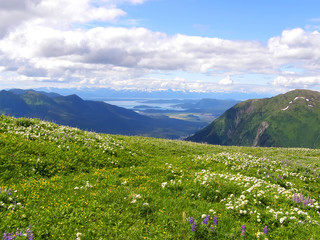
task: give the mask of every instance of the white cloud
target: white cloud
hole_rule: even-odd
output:
[[[268,47],[271,53],[272,53],[276,60],[281,60],[287,62],[291,62],[295,63],[303,61],[304,67],[311,68],[316,64],[318,65],[320,62],[320,44],[319,46],[320,38],[320,33],[316,31],[311,32],[307,32],[303,29],[297,28],[298,29],[287,30],[283,31],[282,35],[277,37],[271,38],[268,43]]]
[[[96,21],[107,22],[113,22],[127,13],[120,8],[123,3],[136,4],[142,4],[146,0],[14,0],[0,2],[0,32],[5,33],[0,36],[0,80],[10,82],[21,82],[51,84],[56,82],[65,86],[70,85],[94,85],[118,88],[124,87],[137,88],[165,88],[170,89],[208,91],[236,89],[240,85],[234,83],[230,76],[257,73],[277,76],[273,81],[273,86],[294,86],[305,85],[310,86],[319,85],[318,71],[320,62],[320,33],[316,31],[310,32],[300,29],[284,30],[282,35],[270,39],[267,45],[253,41],[235,41],[217,38],[190,36],[179,34],[171,36],[143,28],[97,27],[85,28],[80,25]],[[168,73],[172,71],[179,71],[205,74],[215,76],[228,76],[220,81],[204,82],[178,78],[167,79],[147,78],[147,74]],[[293,73],[289,74],[281,70],[283,65],[292,65],[292,69],[303,69],[303,75],[296,77]],[[11,77],[2,77],[9,72]]]
[[[42,0],[40,4],[37,6],[36,11],[37,15],[46,22],[55,23],[85,23],[93,21],[113,21],[120,17],[125,15],[126,13],[122,10],[118,8],[114,5],[102,6],[97,7],[90,4],[90,0]]]
[[[109,4],[105,6],[96,6],[92,5],[90,0],[12,0],[8,1],[0,1],[0,34],[1,32],[0,38],[4,36],[9,31],[22,24],[29,24],[30,21],[34,21],[33,24],[41,24],[47,26],[54,26],[59,28],[62,26],[68,26],[75,23],[85,23],[93,21],[113,21],[122,16],[126,15],[126,12],[118,8],[113,4]]]
[[[233,80],[229,77],[231,76],[227,76],[227,77],[219,81],[219,84],[222,85],[232,85],[233,84]]]
[[[88,30],[59,30],[39,25],[30,25],[10,34],[10,35],[0,42],[0,49],[6,57],[17,63],[26,62],[54,62],[62,60],[68,61],[72,64],[87,64],[124,67],[132,70],[133,68],[146,71],[153,70],[161,70],[165,71],[176,70],[180,70],[192,72],[219,72],[223,71],[227,72],[240,73],[248,71],[264,72],[270,64],[266,51],[262,46],[256,43],[227,41],[222,39],[194,37],[183,35],[168,36],[162,33],[155,32],[142,28],[104,28],[100,27]]]
[[[279,76],[272,81],[272,84],[275,86],[288,87],[299,88],[311,88],[309,87],[320,85],[320,76],[309,76],[305,77],[293,76]]]

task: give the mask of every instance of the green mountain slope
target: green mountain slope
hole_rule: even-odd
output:
[[[231,108],[208,126],[189,138],[190,141],[205,142],[213,144],[228,145],[287,147],[299,147],[320,148],[320,92],[305,90],[295,90],[272,98],[250,100],[242,102]]]
[[[234,147],[218,146],[181,141],[93,133],[38,120],[23,118],[18,119],[0,115],[0,235],[5,239],[13,239],[13,235],[20,235],[14,239],[82,239],[214,239],[318,239],[320,218],[320,149],[297,149]]]
[[[26,117],[39,118],[43,120],[52,121],[61,124],[76,127],[85,130],[90,130],[103,133],[121,134],[128,135],[139,135],[157,137],[178,139],[186,136],[196,131],[200,128],[204,126],[204,123],[197,123],[168,118],[153,118],[138,114],[134,111],[122,108],[98,101],[88,101],[82,99],[76,95],[64,96],[52,93],[37,92],[32,90],[23,90],[15,89],[13,90],[0,92],[0,113],[17,117]]]

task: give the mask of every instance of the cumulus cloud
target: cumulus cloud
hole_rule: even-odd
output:
[[[232,85],[233,83],[232,78],[231,80],[230,76],[227,76],[227,77],[219,81],[219,84],[222,85]]]
[[[179,70],[193,72],[226,72],[241,73],[249,71],[264,72],[267,66],[270,66],[271,59],[268,57],[268,53],[264,47],[258,43],[229,41],[223,39],[194,37],[183,35],[168,36],[162,33],[153,32],[144,28],[116,28],[112,27],[106,28],[99,27],[88,30],[81,30],[77,31],[71,30],[66,31],[54,29],[42,26],[35,26],[31,25],[11,34],[5,39],[0,42],[0,48],[6,56],[12,59],[28,61],[41,60],[43,58],[54,62],[56,58],[67,60],[76,63],[109,65],[129,68],[133,68],[149,70],[162,70],[166,71],[175,70]]]
[[[308,76],[304,77],[294,76],[288,77],[290,76],[278,76],[280,77],[276,77],[272,82],[273,85],[276,86],[288,87],[299,88],[299,87],[306,88],[318,85],[320,85],[320,76]]]
[[[319,46],[320,38],[320,34],[318,31],[308,32],[302,29],[298,28],[297,29],[287,30],[283,31],[282,35],[277,37],[271,38],[268,43],[268,47],[270,51],[273,55],[276,60],[281,60],[285,62],[302,63],[304,64],[304,67],[312,69],[315,65],[319,66],[320,54],[320,44]]]
[[[2,37],[10,31],[11,31],[16,27],[22,24],[27,24],[31,21],[35,21],[38,24],[42,24],[48,26],[60,26],[58,27],[69,25],[75,23],[85,23],[93,21],[113,21],[122,16],[126,15],[126,12],[118,8],[113,4],[109,4],[105,6],[94,5],[90,4],[90,0],[12,0],[8,1],[0,1],[0,37]]]
[[[318,71],[320,62],[320,33],[316,31],[310,32],[300,29],[285,30],[281,35],[271,38],[267,45],[254,41],[240,41],[184,35],[180,34],[172,35],[152,31],[145,28],[95,27],[88,28],[80,25],[96,21],[107,22],[115,21],[127,13],[120,8],[123,3],[136,4],[142,4],[146,0],[10,0],[12,1],[0,1],[0,71],[15,74],[16,78],[21,80],[41,82],[54,81],[61,83],[106,86],[116,88],[126,86],[141,88],[146,85],[164,88],[210,91],[214,89],[231,89],[236,87],[230,76],[256,73],[278,76],[271,82],[275,86],[290,86],[302,84],[313,85],[319,85]],[[145,77],[149,74],[174,72],[173,71],[189,72],[215,76],[228,76],[218,81],[206,82],[185,80],[180,78],[174,78],[167,80]],[[288,65],[305,70],[304,75],[298,77],[286,75],[281,69],[284,65]]]

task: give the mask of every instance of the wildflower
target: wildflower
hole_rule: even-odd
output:
[[[148,206],[150,204],[146,202],[142,204],[144,205],[142,206]]]
[[[259,240],[260,236],[264,233],[259,232],[257,234],[256,232],[256,236]]]
[[[206,217],[203,221],[202,224],[208,224],[208,223],[210,219],[210,215],[206,215]]]
[[[3,235],[3,240],[11,240],[15,239],[15,237],[14,233],[8,233],[5,231]]]
[[[161,184],[162,188],[166,188],[165,187],[167,184],[167,182],[164,182]]]
[[[214,225],[218,225],[218,216],[215,215],[214,218],[213,223]]]
[[[9,188],[7,193],[9,197],[10,195],[11,197],[12,192],[11,188],[10,190]]]
[[[280,218],[280,223],[283,224],[284,220],[285,222],[286,217],[282,217],[284,218]]]
[[[268,227],[266,225],[263,230],[263,233],[266,235],[268,235],[269,231]]]
[[[84,187],[91,188],[92,188],[92,185],[89,184],[89,181],[86,181],[86,186]]]
[[[195,232],[197,231],[197,226],[195,222],[192,224],[192,231]]]
[[[21,231],[18,229],[17,228],[15,235],[17,236],[21,236]]]
[[[241,226],[241,236],[244,236],[245,235],[246,227],[244,224]]]
[[[190,217],[190,223],[193,224],[194,222],[194,218],[192,217]]]
[[[29,240],[34,240],[34,235],[33,230],[32,232],[30,225],[26,231],[28,239]]]
[[[246,231],[246,227],[244,223],[241,227],[241,231],[244,232],[242,231]]]
[[[209,227],[211,228],[209,229],[214,230],[214,227],[212,226]]]
[[[78,232],[77,234],[76,232],[76,240],[80,240],[80,238],[82,234],[83,233]]]

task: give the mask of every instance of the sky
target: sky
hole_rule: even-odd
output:
[[[163,90],[230,93],[234,92],[255,93],[269,95],[283,93],[293,89],[308,89],[320,91],[320,2],[316,0],[223,0],[67,0],[0,0],[0,89],[21,88],[102,88],[155,91]]]

